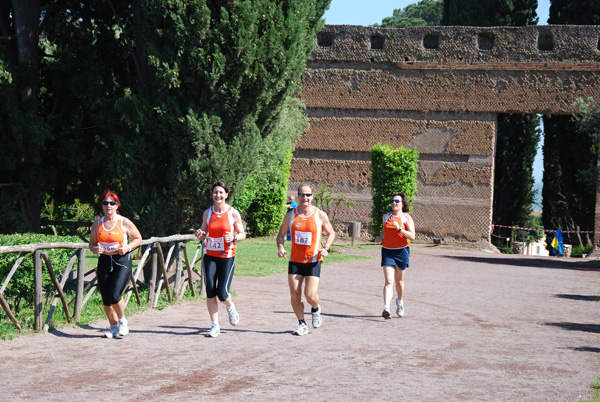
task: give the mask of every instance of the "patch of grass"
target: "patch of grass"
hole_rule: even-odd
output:
[[[236,252],[235,269],[235,275],[244,276],[262,277],[272,274],[287,274],[288,264],[287,258],[279,258],[277,254],[277,248],[275,238],[252,238],[243,241],[238,244],[238,248]],[[360,259],[370,259],[370,257],[365,257],[343,254],[335,250],[344,246],[334,245],[326,259],[322,269],[326,269],[328,264]],[[285,246],[289,256],[291,246],[290,242],[286,242]]]
[[[580,400],[579,402],[600,402],[600,375],[599,375],[596,380],[591,383],[590,386],[592,389],[596,394],[596,396],[595,396],[591,399]]]

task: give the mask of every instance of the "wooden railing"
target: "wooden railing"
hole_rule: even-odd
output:
[[[89,243],[71,243],[53,242],[11,246],[0,246],[0,254],[21,253],[0,287],[0,305],[18,330],[22,330],[21,326],[3,295],[4,291],[24,259],[31,253],[34,267],[34,329],[47,331],[57,304],[60,299],[68,323],[73,319],[79,324],[82,310],[89,298],[97,288],[95,269],[85,272],[85,255]],[[175,235],[167,237],[154,237],[142,241],[140,247],[145,248],[141,258],[130,279],[130,286],[124,291],[124,300],[127,305],[133,293],[138,303],[141,304],[137,283],[141,271],[149,262],[150,266],[150,278],[145,278],[149,286],[147,303],[156,308],[162,289],[166,291],[170,303],[183,297],[186,282],[192,295],[196,296],[194,273],[200,280],[199,294],[202,294],[202,270],[195,269],[195,264],[202,259],[202,242],[197,246],[193,259],[189,260],[186,246],[187,242],[196,240],[195,235]],[[49,273],[56,293],[44,325],[42,327],[43,303],[43,284],[42,279],[43,267],[42,260]],[[73,249],[74,253],[58,280],[47,253],[48,249]],[[68,303],[63,289],[76,262],[77,264],[75,275],[76,287],[74,298]],[[173,288],[172,291],[167,270],[173,258],[175,267]],[[162,250],[162,244],[170,244],[166,259]],[[93,276],[86,284],[85,277],[93,271]],[[68,310],[73,304],[73,316]]]

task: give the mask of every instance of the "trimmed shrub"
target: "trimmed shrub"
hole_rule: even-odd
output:
[[[371,216],[373,222],[372,227],[372,233],[374,238],[381,233],[382,227],[382,216],[390,210],[390,200],[393,194],[397,192],[405,192],[410,205],[414,200],[417,192],[417,174],[419,153],[416,148],[414,150],[404,147],[394,148],[388,144],[383,144],[379,143],[371,148],[371,182],[373,206]]]

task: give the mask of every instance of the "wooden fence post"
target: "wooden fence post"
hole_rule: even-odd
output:
[[[43,288],[42,265],[41,256],[41,250],[35,250],[33,254],[34,262],[34,330],[41,331],[43,323],[42,317],[43,311],[43,296],[42,292]]]
[[[82,248],[78,250],[77,280],[77,284],[76,297],[74,309],[74,318],[77,323],[80,323],[81,319],[81,313],[83,305],[84,284],[85,280],[84,276],[85,264],[85,249]]]
[[[185,247],[185,243],[181,242],[178,242],[176,252],[176,269],[175,278],[174,293],[179,301],[183,295],[182,284],[182,274],[183,270],[182,263],[182,255],[183,253],[182,248]]]
[[[151,269],[151,273],[152,271],[151,277],[149,281],[148,298],[148,305],[152,306],[156,284],[157,276],[158,253],[156,247],[160,247],[161,244],[155,243],[152,248]]]

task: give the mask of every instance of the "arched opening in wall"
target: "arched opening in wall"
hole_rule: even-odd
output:
[[[492,220],[493,224],[492,243],[501,249],[508,249],[514,253],[534,255],[553,255],[551,244],[557,229],[561,229],[564,246],[563,251],[565,255],[578,255],[589,252],[593,247],[593,238],[595,214],[597,172],[596,167],[597,157],[594,151],[594,139],[589,135],[578,131],[577,124],[571,115],[535,115],[499,114],[497,122],[496,149],[495,157]]]
[[[543,167],[540,143],[542,136],[541,117],[537,115],[507,114],[498,114],[497,125],[492,214],[493,230],[491,238],[493,244],[499,248],[521,254],[536,254],[547,255],[546,247],[543,243],[542,206],[541,198],[542,194],[542,175],[540,171]],[[526,228],[518,230],[513,227]]]
[[[564,244],[569,245],[575,256],[589,252],[593,247],[596,195],[596,186],[598,175],[596,167],[597,159],[594,149],[596,145],[592,136],[588,133],[580,131],[577,123],[571,115],[545,115],[543,118],[544,140],[542,149],[544,158],[542,201],[543,211],[542,220],[545,230],[552,230],[561,229]],[[547,232],[546,240],[550,243],[554,236],[554,232]],[[570,251],[568,246],[565,250]]]

